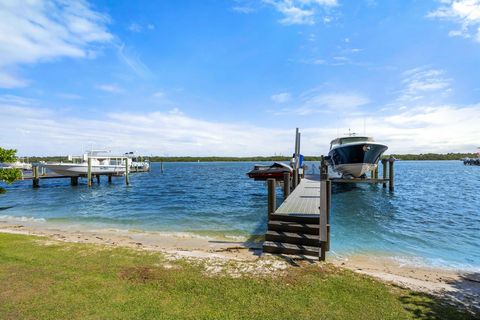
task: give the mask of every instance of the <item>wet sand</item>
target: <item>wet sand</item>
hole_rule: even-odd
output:
[[[0,220],[0,232],[7,233],[43,236],[50,240],[77,243],[90,243],[109,246],[133,248],[139,250],[163,252],[169,259],[187,259],[193,262],[206,261],[207,271],[211,273],[221,273],[225,271],[225,266],[229,266],[228,273],[233,276],[240,276],[245,273],[264,274],[274,274],[286,269],[292,263],[287,259],[278,259],[268,254],[262,255],[261,244],[238,238],[201,236],[189,233],[171,232],[149,232],[112,229],[87,229],[87,227],[62,224],[55,224],[39,221],[10,221],[4,219]],[[365,274],[399,286],[444,297],[453,302],[459,303],[472,310],[480,312],[480,270],[476,272],[465,272],[458,270],[431,268],[406,264],[392,257],[366,254],[341,258],[329,257],[327,261],[339,267],[348,269],[358,273]],[[232,261],[236,262],[236,268],[231,269]]]

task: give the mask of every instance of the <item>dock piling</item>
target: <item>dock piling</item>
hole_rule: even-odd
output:
[[[268,180],[267,178],[268,207],[268,214],[269,216],[275,212],[276,208],[276,189],[275,191],[276,180],[271,178],[270,178]]]
[[[330,221],[331,199],[331,182],[328,178],[328,165],[325,160],[324,156],[321,157],[320,174],[320,201],[319,232],[320,249],[319,256],[319,260],[325,261],[326,257],[326,252],[330,250]]]
[[[389,191],[394,191],[394,163],[395,159],[392,157],[391,156],[388,160],[389,164]]]
[[[164,173],[164,168],[163,161],[161,161],[161,173]]]
[[[128,187],[129,183],[129,173],[128,158],[125,158],[125,183]]]
[[[96,177],[97,183],[99,186],[100,182],[100,175],[97,174]]]
[[[88,164],[87,179],[88,180],[87,183],[88,187],[91,187],[92,185],[92,160],[89,156],[88,160]]]
[[[71,186],[77,186],[78,184],[78,176],[73,176],[70,178],[71,182]]]
[[[383,188],[386,188],[386,184],[385,180],[387,179],[387,159],[382,159],[381,161],[382,165],[382,169],[383,177],[384,182],[382,184]]]
[[[112,183],[112,175],[110,175],[112,174],[108,175],[108,183]]]
[[[39,177],[38,166],[36,165],[34,166],[33,167],[33,176],[34,176],[32,180],[33,186],[33,188],[37,188],[41,185],[39,185],[40,180]]]
[[[290,194],[291,189],[290,180],[290,174],[289,172],[285,172],[283,178],[283,184],[284,200],[287,199]]]

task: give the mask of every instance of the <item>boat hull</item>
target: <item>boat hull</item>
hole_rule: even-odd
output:
[[[282,163],[275,163],[271,166],[263,165],[256,165],[253,170],[247,173],[247,176],[256,180],[261,180],[261,181],[273,178],[277,180],[283,180],[284,173],[288,173],[291,174],[293,170],[290,166]]]
[[[367,172],[375,169],[381,156],[388,148],[387,146],[374,143],[358,143],[354,144],[341,145],[329,151],[331,167],[332,165],[333,170],[346,177],[360,178]]]
[[[88,174],[88,165],[70,164],[46,164],[45,167],[50,170],[62,175],[73,176],[83,176]],[[104,175],[113,174],[125,174],[125,166],[111,165],[91,165],[91,173],[94,175],[100,174]]]

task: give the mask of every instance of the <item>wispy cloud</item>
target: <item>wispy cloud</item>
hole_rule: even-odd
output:
[[[143,78],[147,78],[152,76],[153,74],[149,68],[143,63],[138,54],[124,44],[123,43],[117,46],[117,51],[119,59],[127,66],[137,75]]]
[[[303,94],[295,101],[291,103],[289,107],[273,111],[273,114],[278,115],[291,115],[306,116],[321,113],[336,113],[351,112],[359,107],[370,103],[370,100],[366,97],[357,93],[320,93],[316,90]]]
[[[451,21],[459,25],[459,29],[454,29],[449,32],[449,36],[461,36],[467,38],[473,38],[475,41],[480,42],[480,0],[441,0],[442,5],[437,9],[427,14],[427,17]]]
[[[134,32],[141,32],[143,29],[144,28],[140,25],[136,23],[132,23],[128,26],[128,30]]]
[[[292,97],[291,98],[291,94],[287,92],[285,92],[281,93],[275,94],[271,96],[272,101],[276,102],[277,103],[285,103],[290,101]]]
[[[452,91],[451,86],[452,79],[446,77],[446,74],[444,70],[425,67],[420,67],[405,71],[403,74],[404,79],[403,79],[402,83],[404,87],[401,91],[398,100],[399,102],[406,103],[416,101],[436,95],[440,94],[443,95],[450,93]]]
[[[51,0],[47,1],[0,1],[0,34],[5,35],[0,37],[0,87],[11,88],[25,86],[28,82],[15,74],[11,72],[11,68],[21,65],[41,62],[63,57],[83,58],[92,56],[95,43],[100,43],[112,40],[113,36],[107,29],[110,17],[96,11],[85,1],[70,1]]]
[[[95,88],[102,91],[110,93],[121,93],[125,91],[120,87],[118,85],[112,84],[99,84],[101,85],[97,85]]]
[[[64,99],[73,100],[78,100],[82,99],[82,96],[77,94],[69,93],[58,93],[57,96]]]
[[[272,7],[284,17],[278,21],[285,25],[313,25],[319,20],[318,16],[320,12],[324,13],[326,9],[336,7],[338,4],[336,0],[261,0],[264,4]],[[324,15],[321,20],[325,23],[331,22],[331,17]]]
[[[149,30],[155,30],[155,26],[152,24],[141,25],[141,24],[134,22],[130,24],[127,29],[132,32],[139,33],[146,29]]]
[[[232,8],[233,11],[245,14],[249,14],[255,12],[256,10],[256,9],[250,6],[245,5],[241,5],[232,7]]]

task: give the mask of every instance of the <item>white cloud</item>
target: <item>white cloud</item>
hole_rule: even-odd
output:
[[[81,95],[70,93],[58,93],[57,96],[64,99],[73,100],[79,100],[83,98]]]
[[[286,25],[304,24],[311,25],[316,23],[316,16],[319,10],[334,7],[338,5],[337,0],[263,0],[264,3],[270,5],[283,15],[283,18],[279,22]],[[331,21],[331,17],[324,17],[324,22],[327,23]]]
[[[402,82],[404,87],[398,99],[399,102],[408,102],[417,101],[426,98],[432,97],[432,95],[439,95],[439,93],[443,95],[450,93],[452,89],[450,88],[452,80],[446,77],[445,70],[422,67],[405,71],[403,74],[404,78]]]
[[[124,92],[124,90],[118,86],[114,84],[101,84],[96,86],[96,89],[110,93],[120,93]]]
[[[152,72],[142,61],[137,53],[130,48],[125,46],[125,44],[122,44],[117,47],[117,53],[120,60],[126,65],[138,76],[143,78],[147,78],[152,76]]]
[[[438,105],[434,107],[418,107],[405,111],[387,116],[381,116],[367,119],[367,123],[375,124],[367,129],[367,133],[375,136],[379,139],[383,139],[390,147],[390,150],[395,153],[408,153],[415,152],[419,153],[434,152],[444,153],[451,152],[474,152],[478,144],[478,139],[480,136],[480,128],[478,124],[480,120],[480,104],[465,106]],[[347,119],[347,121],[356,121],[353,119]]]
[[[10,69],[15,66],[53,60],[57,58],[65,57],[82,58],[89,57],[95,49],[94,44],[112,40],[113,36],[109,33],[106,26],[109,21],[108,17],[96,11],[85,1],[71,1],[48,0],[44,1],[0,1],[0,87],[9,88],[25,86],[27,82],[11,73]]]
[[[294,128],[266,128],[243,123],[222,123],[195,118],[182,113],[179,109],[173,109],[167,112],[136,113],[110,113],[103,118],[89,119],[68,116],[55,110],[30,106],[29,100],[18,97],[0,98],[0,117],[2,121],[2,135],[0,135],[0,145],[9,148],[18,148],[20,155],[61,155],[82,153],[82,147],[97,146],[106,147],[118,153],[133,149],[145,154],[193,155],[200,156],[215,155],[240,156],[282,154],[289,155],[293,147]],[[367,134],[372,135],[378,140],[387,143],[390,152],[395,153],[428,152],[473,152],[478,145],[480,114],[480,104],[468,106],[441,105],[434,107],[419,107],[405,111],[389,114],[378,113],[367,118]],[[314,155],[327,154],[329,141],[336,136],[337,128],[344,129],[361,130],[363,126],[364,116],[355,116],[348,113],[338,122],[326,122],[318,126],[302,129],[302,149],[305,154]]]
[[[133,22],[128,26],[128,30],[132,32],[137,33],[141,32],[145,29],[150,30],[155,30],[155,26],[153,24],[149,24],[145,25],[145,26],[135,22]]]
[[[143,29],[144,28],[140,25],[136,23],[132,23],[128,26],[128,30],[132,31],[133,32],[137,32],[137,33],[142,31]]]
[[[287,92],[282,92],[284,93],[280,93],[272,95],[271,98],[274,102],[279,103],[285,103],[290,101],[292,97],[291,98],[291,94]]]
[[[232,10],[237,12],[245,14],[249,14],[254,12],[256,11],[253,7],[247,6],[236,6],[232,7]]]
[[[442,5],[436,10],[428,13],[427,17],[451,21],[459,25],[460,29],[453,30],[449,32],[449,36],[460,36],[468,38],[473,37],[476,41],[480,42],[480,0],[442,0]]]
[[[27,81],[7,72],[0,69],[0,88],[12,89],[13,88],[24,87],[27,85]]]
[[[370,103],[370,100],[365,96],[355,93],[319,93],[315,90],[303,95],[293,104],[297,106],[274,111],[273,114],[278,115],[289,115],[293,114],[301,116],[304,116],[321,113],[336,113],[351,112],[359,107]]]
[[[157,98],[164,98],[165,96],[165,92],[161,91],[156,91],[158,92],[154,92],[152,95],[152,97]]]

